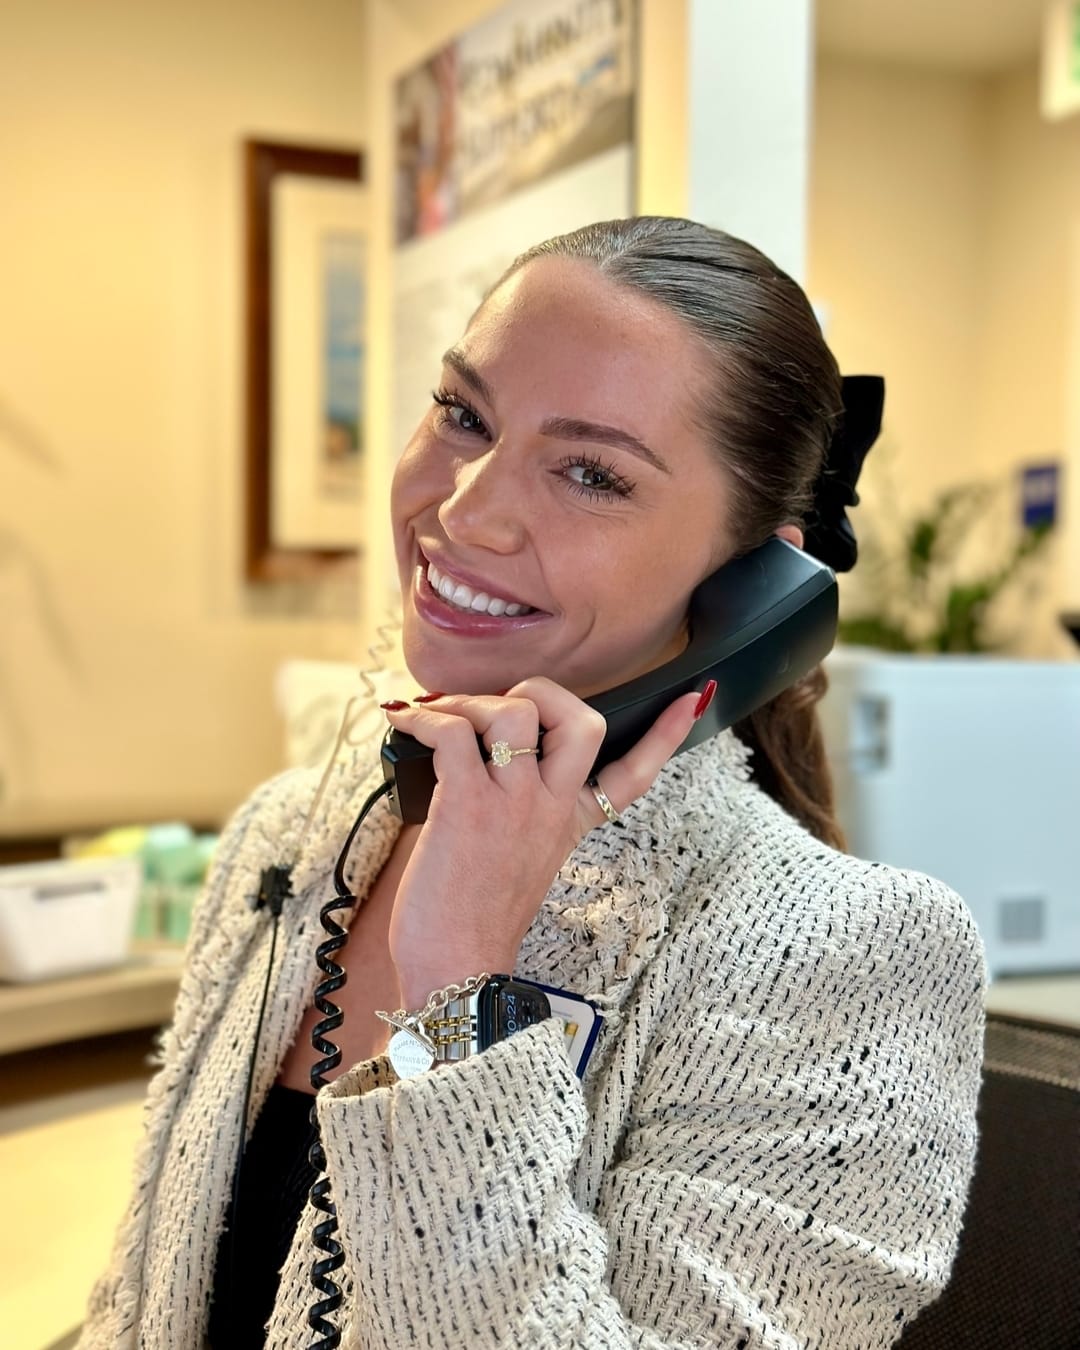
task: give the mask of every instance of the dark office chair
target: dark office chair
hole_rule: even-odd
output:
[[[952,1279],[942,1296],[908,1327],[898,1343],[899,1350],[1076,1350],[1080,1347],[1080,1029],[991,1013],[987,1019],[984,1071],[979,1106],[980,1141],[976,1168]]]

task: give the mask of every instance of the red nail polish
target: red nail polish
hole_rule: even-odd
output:
[[[399,711],[409,708],[409,703],[399,700],[392,700],[380,704],[379,707],[387,711]]]
[[[445,696],[445,693],[441,691],[435,691],[426,693],[420,696],[416,696],[413,700],[413,702],[424,704],[437,700]]]
[[[695,721],[700,719],[711,703],[716,691],[717,683],[714,679],[710,679],[707,683],[695,707],[694,714]]]

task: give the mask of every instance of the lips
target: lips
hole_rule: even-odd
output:
[[[423,553],[419,553],[414,573],[413,604],[418,617],[433,627],[458,637],[487,638],[516,634],[548,622],[553,616],[546,611],[534,607],[509,592],[498,593],[493,585],[475,574],[462,575],[432,561]],[[444,595],[451,585],[453,590]]]

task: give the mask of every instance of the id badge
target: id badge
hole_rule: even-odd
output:
[[[568,1057],[576,1075],[581,1078],[593,1050],[603,1022],[603,1014],[594,1003],[571,992],[530,981],[547,995],[552,1015],[562,1021],[565,1034]]]

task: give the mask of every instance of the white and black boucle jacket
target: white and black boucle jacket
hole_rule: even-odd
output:
[[[849,858],[815,841],[749,781],[744,748],[727,732],[668,763],[650,792],[625,813],[626,829],[596,829],[566,862],[522,945],[516,973],[596,999],[607,1019],[582,1083],[570,1070],[559,1025],[544,1022],[462,1064],[398,1084],[384,1058],[356,1065],[320,1095],[319,1113],[345,1252],[344,1346],[596,1350],[600,1347],[867,1350],[888,1346],[948,1280],[974,1159],[985,981],[981,945],[963,902],[937,881]],[[312,775],[292,772],[261,788],[228,827],[194,929],[173,1023],[149,1094],[133,1197],[79,1344],[86,1350],[202,1347],[215,1255],[229,1198],[243,1081],[269,948],[270,917],[249,907],[263,866],[292,858],[313,789]],[[297,866],[256,1069],[253,1120],[312,995],[318,907],[332,893],[331,866],[359,805],[378,778],[375,753],[367,783],[354,768],[338,775]],[[268,1338],[271,1347],[309,1347],[310,1210],[286,1264]],[[381,801],[353,849],[350,882],[364,896],[392,847],[398,825]]]

